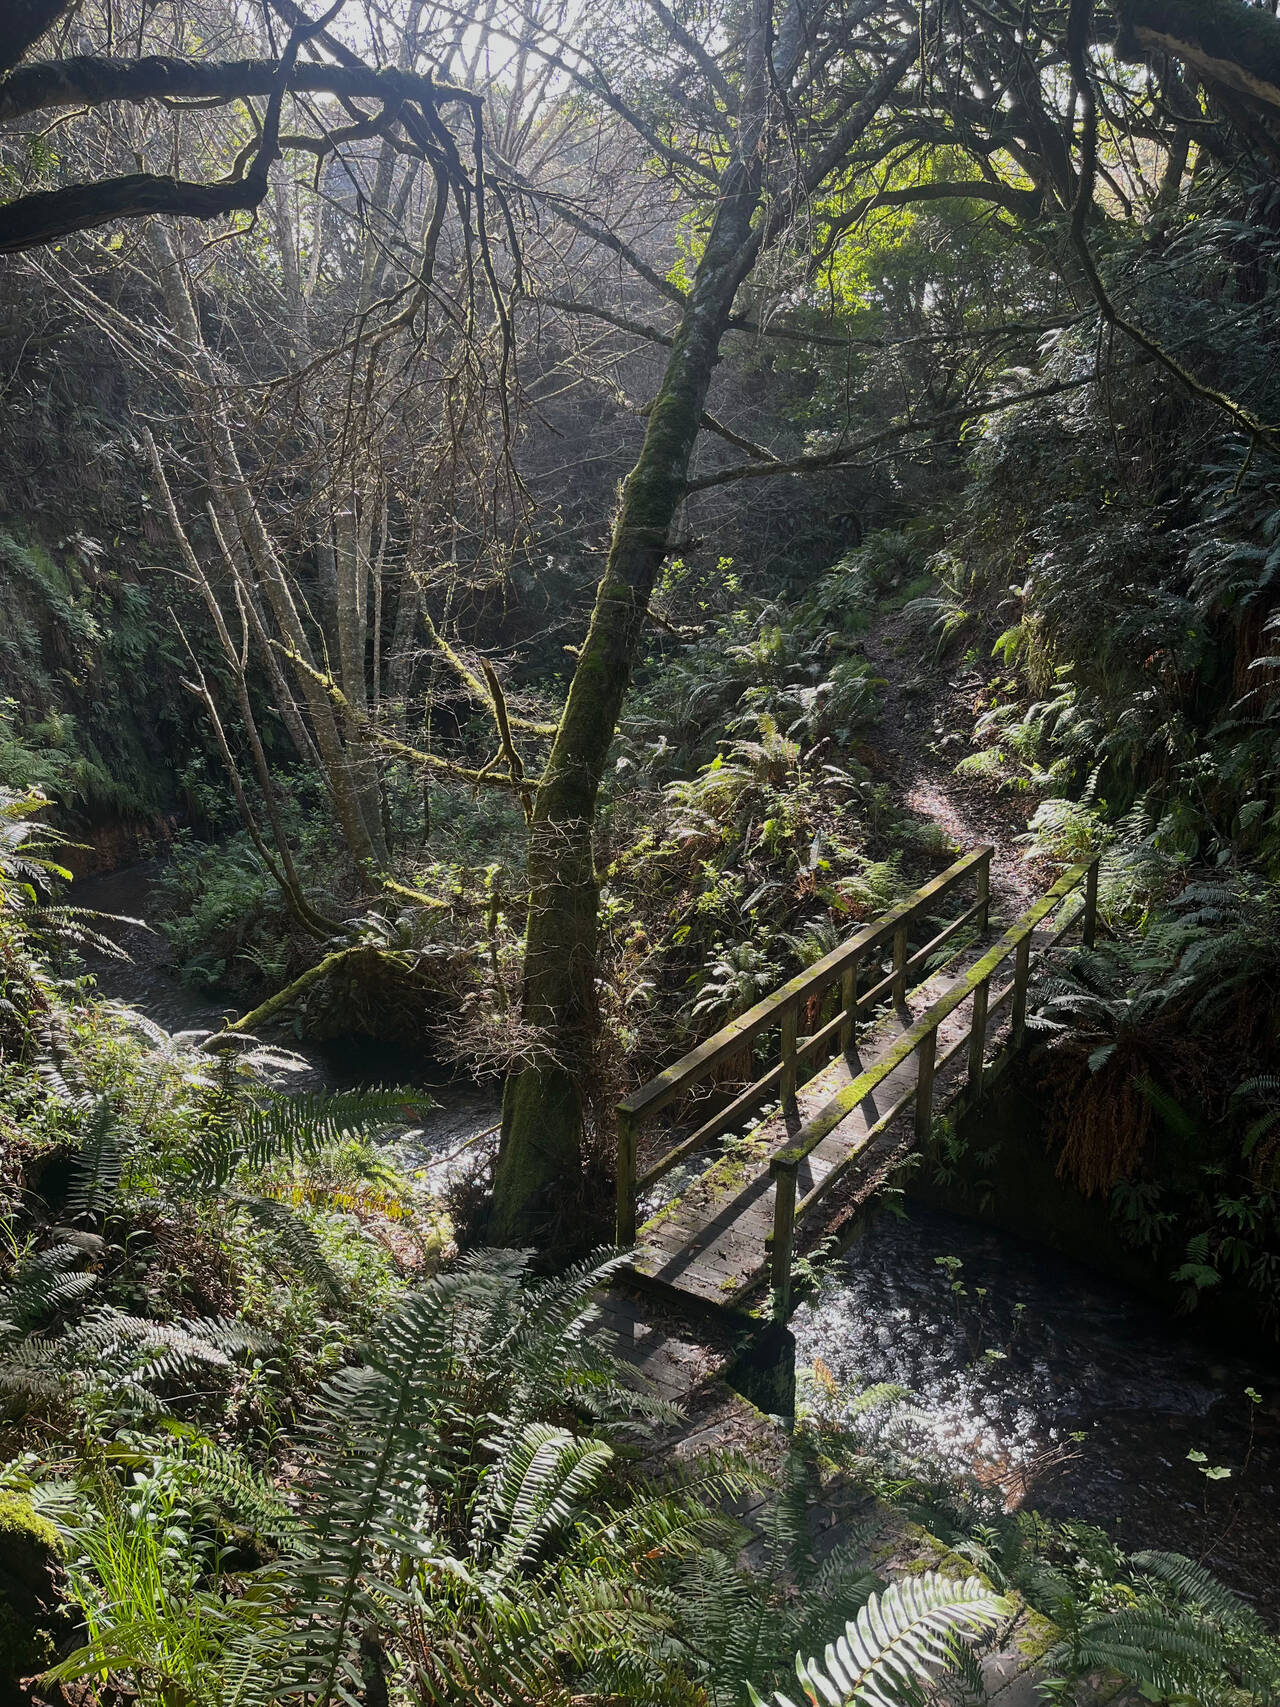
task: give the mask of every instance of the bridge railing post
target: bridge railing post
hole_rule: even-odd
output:
[[[842,975],[841,991],[842,1021],[839,1032],[840,1051],[847,1054],[856,1039],[857,1017],[857,988],[861,962],[856,962],[846,968]]]
[[[1011,1043],[1014,1050],[1021,1046],[1026,1031],[1026,1012],[1028,993],[1030,954],[1030,937],[1024,936],[1018,943],[1015,954],[1014,984],[1011,1009]]]
[[[781,1063],[780,1098],[784,1111],[792,1112],[797,1108],[798,1064],[797,1054],[799,1006],[793,1000],[784,1011],[781,1018]]]
[[[915,1132],[918,1139],[927,1144],[932,1132],[933,1092],[936,1062],[937,1036],[937,1026],[933,1026],[921,1039],[916,1049],[917,1061],[917,1082],[915,1112]]]
[[[1099,857],[1095,855],[1086,875],[1084,904],[1082,916],[1082,940],[1085,946],[1091,948],[1095,946],[1096,937],[1099,871]]]
[[[634,1115],[619,1108],[617,1116],[617,1183],[616,1242],[619,1248],[629,1248],[635,1241],[636,1227],[636,1126]]]
[[[987,1021],[990,987],[990,979],[986,978],[974,990],[968,1054],[968,1084],[971,1097],[975,1101],[981,1098],[984,1072]]]
[[[988,848],[976,871],[976,899],[979,910],[977,914],[977,924],[980,934],[986,934],[989,927],[991,850]]]
[[[770,1169],[775,1188],[774,1221],[770,1253],[770,1265],[773,1316],[775,1320],[784,1322],[789,1315],[797,1190],[798,1163],[779,1155],[771,1160]]]
[[[893,963],[894,979],[892,987],[892,998],[895,1004],[900,1005],[905,1002],[906,992],[906,964],[908,956],[908,930],[910,919],[910,914],[896,925],[893,938]]]

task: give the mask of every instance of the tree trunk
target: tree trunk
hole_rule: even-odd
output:
[[[549,759],[536,794],[528,857],[529,906],[523,977],[522,1017],[535,1034],[535,1059],[507,1081],[489,1236],[498,1243],[574,1243],[567,1223],[574,1213],[572,1186],[582,1178],[583,1099],[596,1039],[597,884],[591,832],[597,795],[634,662],[654,582],[666,554],[668,532],[682,497],[720,344],[747,266],[742,254],[760,194],[758,149],[744,144],[718,208],[649,421],[641,452],[625,484],[603,578]]]
[[[315,666],[311,650],[285,574],[242,470],[232,432],[203,340],[193,303],[166,229],[154,221],[148,233],[159,268],[161,290],[176,332],[186,347],[194,371],[205,387],[204,423],[213,505],[227,537],[237,533],[288,645],[306,665]],[[355,861],[377,863],[378,851],[361,807],[351,767],[326,690],[307,669],[297,669],[300,694],[310,714],[315,742],[346,843]]]

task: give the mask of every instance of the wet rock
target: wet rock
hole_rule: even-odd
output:
[[[50,1229],[50,1244],[69,1244],[92,1257],[102,1256],[107,1248],[107,1241],[102,1236],[83,1229],[63,1226],[56,1226]]]

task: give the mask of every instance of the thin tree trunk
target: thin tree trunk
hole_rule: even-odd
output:
[[[237,530],[288,646],[307,664],[315,668],[310,646],[282,567],[241,468],[234,441],[210,366],[192,301],[167,232],[153,221],[149,233],[159,265],[162,292],[174,325],[205,388],[205,421],[213,498],[225,533]],[[296,673],[341,828],[353,859],[377,863],[377,849],[364,815],[332,708],[323,685],[304,669]]]
[[[362,725],[366,720],[369,706],[367,652],[368,630],[368,552],[371,538],[365,518],[356,516],[354,491],[350,503],[334,516],[336,584],[336,609],[340,683],[345,697]],[[371,752],[354,760],[355,785],[364,819],[381,858],[385,856],[385,840],[375,758]]]

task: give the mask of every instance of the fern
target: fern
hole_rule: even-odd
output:
[[[258,1225],[271,1234],[287,1260],[315,1290],[331,1302],[339,1301],[343,1296],[342,1284],[326,1260],[314,1231],[292,1207],[274,1198],[228,1194],[226,1200],[234,1209],[242,1211]]]
[[[79,1247],[69,1242],[60,1242],[27,1258],[0,1291],[0,1345],[6,1337],[17,1337],[32,1330],[52,1316],[80,1303],[96,1286],[96,1276],[77,1271],[84,1254]]]
[[[608,1445],[547,1421],[555,1407],[636,1421],[671,1413],[641,1393],[619,1363],[587,1338],[597,1291],[620,1259],[590,1262],[551,1280],[531,1278],[528,1253],[485,1252],[464,1260],[407,1297],[383,1324],[362,1365],[336,1372],[321,1390],[303,1434],[310,1459],[299,1513],[298,1554],[288,1565],[288,1590],[296,1609],[276,1696],[303,1696],[318,1703],[355,1700],[368,1667],[367,1632],[405,1617],[405,1583],[417,1577],[466,1602],[471,1633],[463,1644],[480,1642],[514,1690],[524,1664],[556,1670],[564,1663],[552,1647],[540,1655],[507,1627],[526,1616],[526,1583],[552,1552],[573,1556],[581,1535],[585,1564],[624,1542],[625,1524],[583,1524],[614,1461]],[[654,1508],[651,1529],[674,1537],[679,1526]],[[434,1643],[427,1674],[444,1661]]]
[[[109,1100],[102,1096],[93,1106],[77,1155],[67,1195],[67,1209],[74,1221],[89,1221],[101,1218],[114,1198],[121,1179],[123,1161],[117,1134],[118,1118]]]
[[[253,1468],[241,1453],[220,1446],[204,1437],[194,1436],[185,1426],[171,1422],[166,1427],[173,1444],[160,1447],[155,1456],[156,1465],[174,1472],[186,1483],[194,1482],[200,1498],[219,1510],[230,1514],[254,1534],[293,1551],[303,1549],[296,1513],[268,1478]]]
[[[365,1135],[385,1129],[389,1124],[411,1122],[423,1099],[416,1090],[366,1089],[336,1092],[320,1091],[294,1095],[275,1094],[222,1112],[194,1149],[192,1166],[198,1180],[211,1185],[223,1185],[239,1165],[259,1171],[276,1162],[312,1158],[347,1135]]]
[[[856,1702],[869,1707],[893,1707],[921,1700],[926,1687],[944,1674],[963,1669],[962,1641],[1011,1613],[1010,1604],[975,1577],[957,1581],[933,1572],[892,1584],[880,1595],[872,1595],[857,1616],[846,1624],[844,1634],[826,1647],[822,1660],[797,1658],[796,1674],[810,1700],[840,1707]],[[775,1692],[776,1707],[795,1707],[787,1696]],[[753,1687],[751,1697],[758,1707],[765,1706]]]
[[[155,1388],[174,1385],[214,1369],[229,1370],[237,1359],[259,1347],[259,1338],[235,1322],[214,1318],[159,1322],[133,1316],[105,1304],[88,1311],[59,1333],[37,1333],[13,1338],[0,1349],[0,1393],[43,1407],[77,1398],[84,1402],[93,1397],[119,1411],[131,1406],[147,1414],[161,1413],[165,1407]]]
[[[681,1619],[694,1669],[715,1702],[737,1707],[754,1681],[782,1679],[798,1648],[804,1649],[857,1613],[880,1582],[866,1564],[871,1528],[855,1522],[837,1545],[819,1553],[814,1514],[823,1504],[821,1472],[809,1453],[795,1448],[784,1460],[776,1487],[756,1520],[760,1533],[734,1546],[721,1541],[721,1551],[697,1555],[680,1579]],[[737,1568],[740,1554],[749,1562],[749,1573]]]

